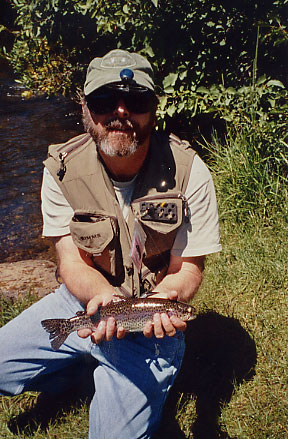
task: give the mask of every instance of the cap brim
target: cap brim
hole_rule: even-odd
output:
[[[89,80],[89,74],[84,85],[84,93],[86,96],[93,92],[101,87],[115,83],[119,83],[120,76],[119,72],[105,72],[105,80],[101,74],[95,78],[95,74],[92,80]],[[132,82],[135,82],[135,85],[154,91],[154,85],[148,75],[142,72],[140,76],[138,72],[136,72]]]

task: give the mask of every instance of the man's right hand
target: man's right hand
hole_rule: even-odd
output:
[[[98,344],[103,341],[110,341],[115,334],[118,339],[124,338],[126,332],[124,328],[120,327],[116,328],[116,322],[113,317],[109,317],[106,322],[105,320],[100,321],[95,331],[88,329],[82,329],[78,331],[78,335],[82,338],[85,338],[91,335],[91,339],[94,343]],[[108,295],[103,296],[98,295],[94,297],[88,302],[87,307],[87,315],[93,315],[97,312],[99,305],[105,306],[113,300],[113,295]]]
[[[55,246],[59,262],[59,267],[60,275],[68,290],[84,304],[88,304],[86,305],[88,315],[92,315],[97,312],[99,305],[107,305],[113,298],[115,291],[113,287],[107,280],[93,265],[91,258],[82,250],[76,247],[72,239],[71,235],[66,235],[54,239]],[[115,318],[110,318],[105,322],[101,321],[96,330],[83,329],[78,331],[78,335],[83,338],[90,336],[94,343],[99,343],[103,340],[111,340],[115,333],[118,339],[125,337],[125,330],[122,328],[116,328]]]

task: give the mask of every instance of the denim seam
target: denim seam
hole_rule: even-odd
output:
[[[170,376],[167,382],[166,388],[165,392],[162,392],[162,401],[163,403],[158,406],[162,408],[161,409],[159,408],[157,417],[160,418],[163,407],[166,399],[171,387],[171,383],[173,380],[175,376],[179,371],[182,363],[183,355],[181,356],[180,351],[182,352],[182,346],[180,350],[181,344],[176,351],[172,362],[171,363],[175,369],[175,371]],[[185,350],[185,345],[184,347],[184,352]]]
[[[30,381],[31,381],[36,377],[44,370],[45,370],[50,361],[52,361],[53,360],[48,360],[45,364],[45,366],[43,366],[39,369],[31,376],[22,383],[24,384],[19,385],[15,394],[19,394],[23,392],[26,384],[27,383]]]

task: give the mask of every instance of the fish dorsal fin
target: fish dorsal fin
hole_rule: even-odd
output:
[[[117,294],[113,294],[113,298],[112,301],[115,302],[125,301],[128,299],[125,297]]]

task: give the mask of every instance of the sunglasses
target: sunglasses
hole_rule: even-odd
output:
[[[133,113],[140,114],[146,113],[152,110],[157,104],[157,98],[154,93],[148,90],[140,92],[127,92],[115,90],[108,90],[110,89],[102,90],[101,89],[96,92],[98,93],[93,93],[87,96],[86,97],[87,104],[90,111],[97,114],[106,114],[114,111],[116,108],[120,100],[123,100],[128,111]]]

